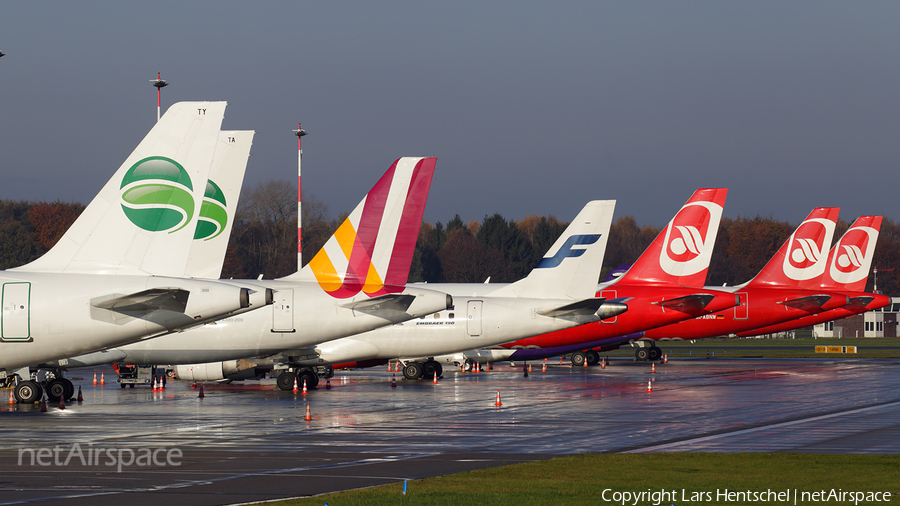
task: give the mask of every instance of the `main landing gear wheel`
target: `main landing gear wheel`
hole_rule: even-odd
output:
[[[42,387],[36,382],[30,380],[21,382],[14,388],[14,396],[17,401],[24,404],[32,404],[40,399],[43,393]]]
[[[635,353],[636,359],[639,361],[648,361],[650,356],[650,353],[649,348],[638,348]]]
[[[278,388],[284,391],[289,391],[293,389],[294,381],[297,376],[289,371],[283,371],[276,379],[276,384]]]
[[[46,384],[46,392],[49,399],[53,401],[58,401],[61,397],[65,399],[66,398],[66,389],[65,382],[61,379],[55,379]]]
[[[582,367],[587,359],[587,353],[578,351],[572,354],[571,358],[571,362],[573,366]]]
[[[403,374],[405,379],[410,380],[417,380],[423,376],[424,369],[423,365],[417,362],[408,362],[403,369]]]
[[[305,379],[306,381],[307,389],[316,389],[318,384],[319,379],[317,374],[313,371],[306,369],[308,370],[302,370],[297,372],[297,379],[298,385],[302,390],[303,383]]]
[[[586,357],[589,366],[594,366],[598,364],[600,360],[600,357],[598,352],[593,351],[590,351],[586,352]]]
[[[439,377],[443,376],[442,375],[442,368],[441,364],[433,360],[429,360],[424,363],[423,368],[423,377],[427,379],[429,378],[433,378],[435,374]]]
[[[649,348],[649,360],[652,361],[656,361],[660,359],[662,355],[662,353],[661,349],[655,346],[653,346]]]

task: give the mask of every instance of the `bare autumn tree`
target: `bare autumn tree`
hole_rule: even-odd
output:
[[[235,217],[235,222],[232,232],[232,238],[235,255],[239,256],[242,268],[251,278],[261,274],[268,278],[282,277],[296,271],[296,226],[297,200],[296,187],[286,181],[268,181],[250,189],[244,189]]]
[[[34,228],[34,241],[40,255],[52,248],[65,233],[85,208],[82,204],[73,204],[57,201],[52,203],[42,202],[30,203],[28,211],[28,218]]]

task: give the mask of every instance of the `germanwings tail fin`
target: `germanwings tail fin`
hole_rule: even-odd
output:
[[[54,247],[40,258],[17,269],[25,271],[106,274],[152,274],[179,277],[184,275],[206,184],[226,106],[226,102],[181,102],[171,106]]]
[[[581,299],[594,297],[605,251],[615,206],[615,200],[590,201],[576,217],[543,258],[527,277],[491,293],[493,296],[557,299]]]
[[[866,283],[871,266],[875,247],[879,235],[882,222],[882,216],[862,216],[855,221],[831,250],[827,262],[827,267],[820,283],[821,288],[861,292],[865,291]]]
[[[834,207],[815,208],[792,234],[784,244],[758,274],[745,285],[749,287],[784,286],[798,287],[801,282],[807,281],[818,283],[826,268],[828,256],[826,252],[832,241],[839,210]]]
[[[296,275],[303,279],[317,281],[324,290],[335,298],[350,298],[362,291],[370,297],[401,292],[406,283],[424,210],[436,163],[436,158],[404,157],[395,162],[309,263]]]
[[[255,131],[222,131],[216,146],[213,163],[205,189],[198,219],[196,225],[185,276],[204,279],[219,279],[221,274],[232,228]]]
[[[680,285],[690,287],[700,287],[704,285],[727,194],[727,188],[709,188],[697,190],[626,273],[621,276],[618,283],[627,284],[655,284]]]

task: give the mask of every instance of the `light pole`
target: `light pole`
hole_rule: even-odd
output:
[[[160,92],[161,88],[166,86],[169,84],[160,78],[160,73],[158,73],[157,79],[153,80],[151,78],[150,82],[154,84],[152,85],[157,88],[157,122],[160,118],[160,98],[161,94]]]
[[[302,129],[300,123],[298,123],[298,129],[292,131],[298,138],[298,212],[297,253],[297,271],[301,271],[302,265],[302,209],[301,205],[302,195],[301,174],[302,152],[302,137],[308,134],[306,131]]]

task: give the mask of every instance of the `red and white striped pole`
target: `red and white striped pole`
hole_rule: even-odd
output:
[[[158,75],[156,80],[150,80],[150,82],[154,84],[152,85],[157,88],[157,121],[159,121],[161,113],[161,88],[166,86],[169,84],[160,78],[160,74],[158,71]]]
[[[292,131],[298,138],[298,207],[297,258],[297,271],[299,272],[302,268],[302,210],[301,201],[302,194],[301,175],[302,153],[302,137],[308,134],[306,131],[302,129],[300,123],[298,123],[298,129]]]

